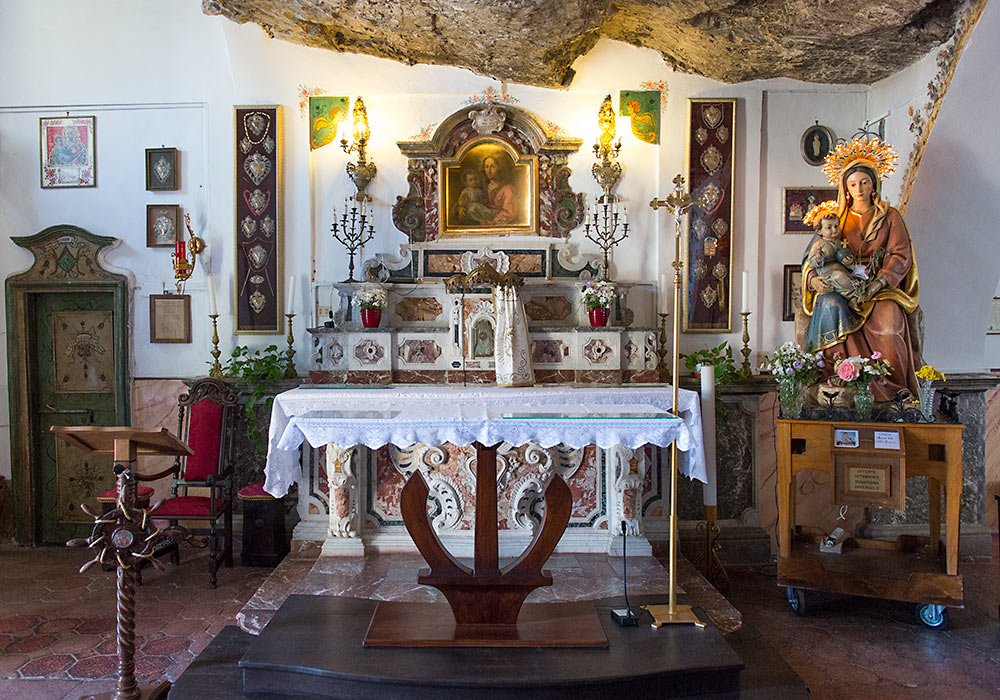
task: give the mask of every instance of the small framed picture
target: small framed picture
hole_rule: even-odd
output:
[[[181,294],[164,294],[160,295],[150,295],[150,343],[191,343],[191,299],[189,295]]]
[[[146,225],[147,247],[173,247],[177,240],[178,229],[181,219],[179,205],[147,205]]]
[[[834,447],[847,448],[855,448],[859,447],[859,430],[836,429],[834,432]]]
[[[813,228],[803,221],[806,214],[812,207],[825,201],[837,199],[837,187],[784,187],[782,201],[782,234],[813,233]]]
[[[801,265],[789,264],[785,264],[783,270],[783,302],[782,321],[794,321],[796,308],[802,294],[802,272]]]
[[[178,153],[177,148],[146,148],[145,153],[145,174],[146,190],[150,191],[163,190],[179,190]]]
[[[801,153],[804,160],[810,165],[819,166],[823,164],[835,142],[834,134],[828,127],[822,126],[817,123],[804,131],[801,140]]]
[[[40,117],[40,179],[42,188],[96,187],[96,159],[95,142],[96,116],[84,116],[82,117]]]

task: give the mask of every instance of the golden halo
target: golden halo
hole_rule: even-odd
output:
[[[838,217],[838,204],[836,200],[828,200],[812,207],[803,218],[803,223],[813,226],[824,218],[829,217]]]
[[[823,171],[827,174],[830,184],[837,184],[843,172],[850,166],[858,162],[862,162],[872,167],[878,174],[880,178],[884,178],[895,171],[897,156],[892,146],[877,139],[868,140],[860,137],[838,144],[827,156]]]

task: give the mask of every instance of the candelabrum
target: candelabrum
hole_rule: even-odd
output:
[[[659,379],[661,382],[668,383],[672,381],[671,377],[670,368],[667,362],[668,351],[667,348],[667,313],[659,313],[660,324],[659,339],[657,351]]]
[[[189,243],[184,242],[183,231],[178,231],[177,239],[175,243],[175,251],[172,256],[177,294],[183,294],[185,284],[194,272],[197,257],[205,248],[205,241],[194,234],[190,222],[190,214],[185,214],[185,224],[190,237]]]
[[[294,364],[293,359],[295,352],[293,345],[294,341],[293,328],[293,323],[294,313],[286,313],[285,316],[287,320],[288,329],[287,342],[288,346],[286,352],[287,363],[284,378],[293,379],[297,377],[297,373]]]
[[[612,195],[604,195],[595,202],[590,215],[585,222],[585,234],[588,239],[594,242],[601,248],[603,255],[603,265],[601,277],[607,280],[609,268],[609,256],[612,248],[627,238],[629,225],[627,209],[619,222],[618,204],[617,199]]]
[[[748,321],[751,311],[742,311],[741,314],[743,318],[743,332],[742,336],[743,346],[741,352],[744,358],[741,368],[742,376],[749,377],[752,373],[752,368],[749,359],[751,352],[749,344],[750,338],[748,327]]]
[[[358,250],[373,239],[374,231],[371,214],[367,209],[366,203],[363,199],[359,208],[357,198],[349,208],[345,199],[345,207],[339,227],[335,208],[333,214],[333,221],[331,229],[333,238],[346,247],[349,257],[349,278],[344,282],[357,282],[353,277],[355,266],[355,256]]]
[[[365,104],[359,96],[355,101],[352,114],[354,143],[350,144],[346,138],[342,138],[341,143],[342,149],[349,154],[354,150],[358,155],[358,163],[347,163],[346,171],[357,189],[356,201],[371,201],[371,197],[365,193],[368,184],[376,177],[377,169],[375,164],[366,159],[366,149],[370,134]]]
[[[221,353],[219,346],[219,338],[217,326],[217,320],[220,314],[209,314],[212,321],[212,340],[213,348],[210,354],[214,358],[209,373],[210,378],[223,378],[222,368],[219,360]]]

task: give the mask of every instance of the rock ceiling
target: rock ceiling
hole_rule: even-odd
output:
[[[955,31],[961,0],[870,0],[862,3],[837,0],[539,0],[209,0],[201,0],[205,14],[222,15],[238,23],[254,22],[277,39],[337,51],[367,54],[411,64],[424,63],[463,67],[499,80],[549,87],[568,86],[573,78],[572,62],[589,50],[602,36],[658,51],[671,68],[727,82],[783,77],[821,83],[872,83],[898,71],[949,39]]]

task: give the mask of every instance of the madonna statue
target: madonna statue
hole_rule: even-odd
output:
[[[838,190],[836,209],[844,246],[850,249],[856,263],[864,266],[868,278],[854,304],[856,316],[853,322],[840,324],[830,331],[830,325],[811,323],[809,341],[814,351],[822,351],[827,360],[827,372],[832,373],[834,354],[869,357],[877,351],[891,364],[892,372],[885,383],[872,385],[876,400],[891,401],[902,389],[917,394],[914,352],[907,315],[915,311],[919,301],[918,274],[910,238],[900,213],[881,199],[881,179],[892,172],[896,157],[889,145],[873,140],[855,139],[839,145],[828,156],[824,170]],[[843,306],[843,297],[822,280],[806,258],[803,263],[803,310],[808,315],[831,316],[833,306]]]

